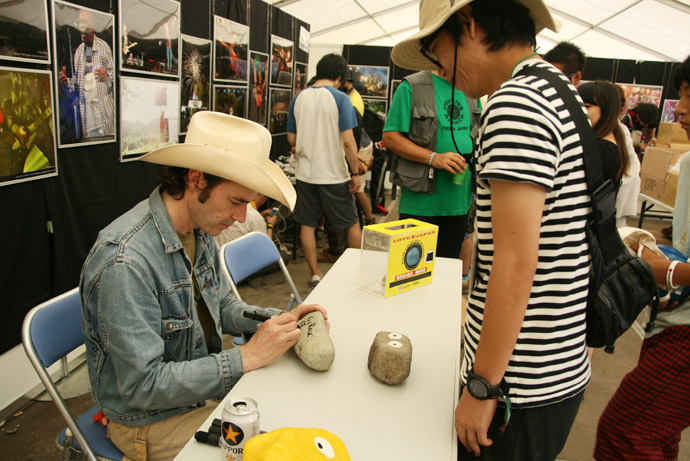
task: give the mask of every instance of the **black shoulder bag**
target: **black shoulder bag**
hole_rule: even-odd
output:
[[[606,347],[607,352],[613,352],[613,344],[632,324],[644,308],[651,303],[652,308],[647,330],[651,331],[658,309],[658,287],[650,265],[641,258],[633,256],[624,245],[616,228],[615,190],[610,180],[604,180],[602,164],[592,129],[582,107],[565,81],[553,72],[541,67],[527,67],[517,75],[530,75],[545,79],[552,85],[564,102],[576,126],[583,147],[585,172],[591,201],[592,213],[586,225],[586,233],[591,255],[590,283],[586,311],[586,344],[591,347]]]

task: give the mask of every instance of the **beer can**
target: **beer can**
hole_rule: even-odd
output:
[[[260,417],[256,401],[250,398],[238,397],[234,397],[229,399],[224,408],[222,414],[222,436],[220,440],[223,461],[241,461],[243,458],[243,448],[246,441],[260,433]]]

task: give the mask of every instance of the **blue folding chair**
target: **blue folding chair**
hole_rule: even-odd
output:
[[[89,460],[96,461],[97,459],[122,460],[124,455],[106,436],[106,428],[91,417],[98,412],[97,406],[93,407],[76,421],[67,407],[47,369],[53,364],[84,343],[82,331],[81,308],[78,287],[33,308],[25,317],[22,329],[22,336],[24,348],[29,359],[49,394],[67,423],[67,427],[58,437],[58,443],[63,446],[63,459],[68,458],[71,450],[84,453]],[[65,434],[67,430],[71,432],[71,436]]]
[[[222,246],[220,251],[224,262],[223,270],[228,278],[232,291],[238,300],[242,300],[236,285],[251,275],[272,264],[277,262],[294,296],[294,303],[288,304],[287,311],[294,305],[302,304],[302,300],[282,258],[276,246],[267,235],[260,232],[252,232],[227,243]],[[243,338],[235,338],[234,343],[240,346],[243,342]]]

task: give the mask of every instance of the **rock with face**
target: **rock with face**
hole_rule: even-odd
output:
[[[394,385],[402,383],[409,376],[411,368],[412,350],[411,340],[406,336],[399,333],[382,331],[378,332],[370,349],[368,360],[368,367],[371,374],[377,379],[387,384]]]
[[[333,362],[335,357],[335,349],[326,326],[322,312],[315,311],[305,316],[298,321],[298,327],[301,331],[300,339],[294,347],[296,354],[306,365],[315,370],[320,371],[325,371],[329,369]]]

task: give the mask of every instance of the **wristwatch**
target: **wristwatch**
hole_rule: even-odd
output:
[[[467,384],[467,389],[472,397],[478,400],[485,400],[492,399],[496,397],[502,397],[505,393],[505,381],[503,380],[497,386],[492,386],[485,378],[470,371],[468,375]]]

